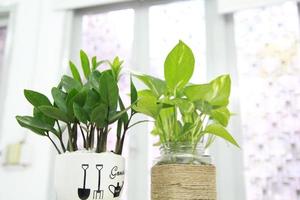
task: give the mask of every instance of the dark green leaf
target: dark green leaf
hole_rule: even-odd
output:
[[[87,96],[84,107],[83,108],[89,113],[91,113],[94,108],[100,103],[101,103],[99,94],[94,90],[89,90],[87,94]]]
[[[63,88],[64,88],[67,93],[71,92],[70,91],[75,89],[75,90],[79,91],[81,88],[82,87],[80,82],[79,82],[72,78],[68,76],[64,75],[61,80],[61,84]]]
[[[108,109],[107,105],[103,104],[101,104],[98,106],[92,111],[91,116],[91,122],[96,123],[97,126],[101,128],[105,127],[107,125],[108,121],[107,117],[108,113]]]
[[[88,79],[89,76],[91,72],[89,59],[86,53],[82,50],[80,52],[81,63],[85,78]]]
[[[48,98],[44,95],[38,92],[30,90],[24,90],[24,94],[26,98],[34,107],[38,107],[42,105],[51,105],[51,103]]]
[[[89,122],[89,116],[87,112],[79,105],[76,103],[73,104],[74,114],[75,116],[78,120],[79,121],[85,124],[87,123],[88,120]]]
[[[53,127],[48,124],[37,118],[35,118],[28,116],[16,116],[16,118],[20,125],[26,128],[32,127],[31,128],[35,129],[33,130],[39,130],[48,131],[57,134],[57,132]],[[40,132],[38,131],[38,133],[42,133]],[[37,133],[36,131],[35,133]]]
[[[194,56],[192,51],[186,44],[181,41],[179,41],[179,42],[169,54],[166,59],[165,61],[164,68],[164,73],[167,86],[170,91],[174,94],[178,91],[182,89],[189,81],[193,74],[195,61]]]
[[[33,109],[33,114],[34,118],[37,118],[48,124],[52,127],[54,127],[55,121],[55,120],[45,115],[36,107]]]
[[[18,122],[21,127],[26,128],[35,133],[41,136],[46,136],[45,131],[45,130],[40,129],[30,125],[27,124],[29,123],[24,123],[22,118],[23,118],[25,117],[17,116],[16,117],[16,118]]]
[[[69,61],[69,66],[74,79],[81,83],[82,85],[82,81],[80,75],[80,74],[77,68],[73,62]]]
[[[62,91],[59,89],[55,87],[53,87],[51,91],[53,99],[54,99],[54,101],[58,108],[65,112],[67,112],[67,108],[66,99],[67,94]]]
[[[109,72],[110,71],[107,71],[103,72],[101,77],[100,78],[100,96],[103,102],[107,105],[108,105],[110,111],[113,111],[117,109],[117,105],[119,97],[119,93],[118,86],[116,82]]]
[[[131,104],[132,104],[137,101],[138,97],[137,90],[132,80],[132,78],[131,76],[130,83],[130,87],[131,93],[130,91],[131,100]]]
[[[40,106],[39,108],[43,114],[56,120],[58,120],[66,122],[70,122],[71,120],[69,119],[67,114],[55,107],[51,106]]]

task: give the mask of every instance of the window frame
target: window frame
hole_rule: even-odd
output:
[[[67,32],[69,40],[68,44],[64,46],[65,50],[64,61],[64,69],[67,70],[66,58],[72,58],[77,62],[79,61],[77,55],[79,51],[81,30],[82,20],[82,16],[86,14],[91,14],[130,8],[135,10],[135,20],[138,19],[134,26],[133,55],[138,55],[133,61],[135,66],[144,66],[136,70],[147,73],[150,64],[144,62],[149,60],[149,52],[143,53],[137,49],[149,49],[149,35],[148,23],[144,23],[149,19],[149,7],[155,5],[159,5],[183,1],[194,1],[192,0],[149,0],[145,1],[139,0],[118,0],[108,3],[105,1],[101,3],[95,0],[93,6],[88,2],[85,3],[81,1],[81,5],[71,7],[72,3],[68,6],[57,7],[54,9],[65,9],[69,12],[68,19],[68,28]],[[234,26],[233,13],[219,14],[218,9],[217,0],[210,0],[205,2],[206,32],[206,49],[207,55],[206,66],[214,66],[214,68],[207,67],[206,72],[208,79],[212,78],[222,73],[230,73],[233,80],[233,92],[231,104],[233,112],[239,113],[240,109],[239,99],[237,91],[238,89],[238,80],[236,64],[236,57],[234,41]],[[217,185],[219,195],[218,200],[241,200],[245,199],[245,184],[243,176],[243,155],[241,151],[230,148],[221,141],[216,141],[216,145],[211,150],[217,169]],[[128,193],[128,199],[141,199],[150,198],[149,190],[150,184],[150,176],[145,173],[145,170],[149,172],[148,168],[144,166],[134,165],[127,167],[128,171],[129,177],[133,176],[139,179],[129,178],[129,183],[128,187],[135,188],[139,188],[138,190],[130,189],[128,190],[136,193]],[[145,132],[145,126],[134,130],[140,134],[130,139],[129,148],[134,149],[138,148],[139,150],[127,163],[147,163],[149,155],[148,153],[149,147],[147,134],[142,135],[141,132]],[[231,131],[240,143],[242,143],[241,120],[237,115],[232,121]],[[146,41],[144,44],[136,41]],[[142,35],[139,30],[144,30]],[[219,34],[210,34],[214,32]]]

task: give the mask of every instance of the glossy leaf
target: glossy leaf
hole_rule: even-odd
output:
[[[58,108],[65,112],[67,112],[66,96],[67,96],[66,94],[59,89],[55,87],[53,87],[51,91],[53,99],[54,99],[54,101]]]
[[[69,61],[69,66],[74,79],[81,83],[82,85],[82,81],[80,75],[80,74],[75,64],[71,61]]]
[[[117,108],[118,101],[119,97],[119,91],[118,86],[116,82],[109,72],[110,71],[105,71],[107,72],[103,72],[101,77],[100,78],[100,96],[103,102],[108,106],[110,111],[116,110]]]
[[[131,90],[130,94],[131,100],[131,104],[132,104],[137,101],[138,97],[137,90],[132,80],[132,78],[131,76],[130,83],[130,92]]]
[[[135,106],[134,104],[132,108],[138,112],[142,113],[151,117],[156,118],[159,112],[159,108],[157,102],[157,97],[149,90],[143,90],[138,92],[138,99],[139,99]]]
[[[38,107],[42,105],[51,105],[51,103],[48,98],[44,95],[38,92],[31,90],[24,90],[24,95],[29,102],[35,107]]]
[[[91,72],[89,59],[86,53],[82,50],[80,52],[80,56],[81,64],[84,74],[84,75],[87,80]]]
[[[230,111],[226,108],[228,107],[222,107],[220,108],[219,108],[211,110],[211,115],[212,119],[213,119],[225,127],[228,125],[228,122],[230,118]]]
[[[39,130],[48,131],[56,134],[57,132],[53,127],[48,124],[37,118],[35,118],[28,116],[16,116],[16,118],[20,125],[27,128],[30,127],[36,130]],[[42,132],[37,131],[40,133]]]
[[[64,121],[65,122],[69,122],[70,120],[67,115],[67,114],[55,107],[51,106],[40,106],[39,108],[43,114],[56,120]]]
[[[67,93],[68,93],[75,89],[75,90],[79,91],[80,90],[82,86],[81,86],[80,82],[79,82],[72,78],[66,75],[64,75],[61,80],[61,84],[63,88],[64,88]]]
[[[73,105],[74,114],[77,119],[81,122],[85,124],[87,124],[87,121],[89,121],[89,116],[88,114],[79,104],[75,103]]]
[[[240,146],[238,144],[228,131],[222,126],[218,124],[212,124],[207,126],[204,132],[207,133],[214,135],[215,135],[224,139],[234,145],[240,148]]]
[[[98,106],[92,111],[91,116],[91,121],[95,123],[96,123],[96,125],[100,128],[102,128],[106,126],[108,122],[107,115],[108,117],[108,109],[107,105],[103,104],[101,104]]]
[[[154,94],[158,97],[159,97],[166,93],[166,84],[163,80],[147,75],[135,75],[136,79],[137,78],[145,84],[153,93]]]
[[[175,47],[168,55],[165,61],[164,68],[164,73],[167,86],[170,91],[175,94],[175,93],[183,88],[189,81],[193,74],[195,61],[194,56],[192,51],[186,44],[181,41],[175,46]]]
[[[52,127],[54,127],[55,121],[55,120],[43,114],[39,109],[40,108],[34,107],[33,112],[33,117],[39,119],[48,124]]]

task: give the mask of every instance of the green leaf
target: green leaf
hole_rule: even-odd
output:
[[[123,102],[120,96],[119,98],[119,103],[120,109],[121,111],[126,110]],[[128,116],[127,112],[125,112],[122,117],[122,119],[125,125],[128,121]],[[132,104],[136,103],[136,101],[132,103]]]
[[[153,93],[154,94],[158,97],[159,97],[166,93],[166,85],[165,81],[162,80],[148,75],[133,75],[145,84]]]
[[[110,63],[111,68],[113,73],[113,76],[117,82],[118,78],[119,80],[120,73],[122,68],[121,66],[123,63],[123,61],[121,61],[120,62],[119,57],[115,57],[115,60],[114,58],[113,63]]]
[[[26,128],[30,127],[34,129],[32,130],[38,130],[49,131],[53,133],[57,134],[57,132],[53,127],[48,124],[37,118],[32,117],[28,116],[16,116],[16,118],[20,125]],[[38,133],[42,133],[40,132],[38,131]],[[37,133],[36,131],[35,133]]]
[[[119,96],[119,91],[117,83],[111,75],[109,71],[104,71],[106,72],[103,72],[101,77],[100,78],[100,96],[103,102],[107,105],[108,105],[110,111],[113,111],[117,109],[117,107]]]
[[[56,120],[59,120],[67,123],[71,121],[68,117],[68,115],[62,111],[55,107],[51,106],[40,106],[39,108],[43,114]]]
[[[170,91],[174,94],[178,91],[182,89],[189,81],[193,74],[195,61],[194,56],[192,51],[186,44],[181,41],[179,41],[179,42],[168,55],[165,61],[164,66],[164,73],[167,86]]]
[[[24,95],[29,102],[35,107],[38,107],[42,105],[51,105],[51,103],[48,98],[44,95],[38,92],[30,90],[24,90]]]
[[[99,94],[94,90],[93,89],[88,91],[84,107],[83,108],[89,113],[91,113],[94,108],[100,103],[101,103]]]
[[[86,88],[82,88],[80,92],[79,92],[73,97],[72,101],[77,103],[78,105],[83,106],[84,106],[87,96],[87,90]]]
[[[137,90],[132,80],[132,78],[131,76],[130,83],[130,92],[131,90],[130,94],[131,100],[131,104],[132,104],[137,101],[138,97]]]
[[[208,84],[203,84],[187,86],[184,91],[184,94],[192,101],[198,101],[200,100],[209,102],[211,105],[216,106],[227,106],[229,102],[229,100],[231,84],[230,76],[228,75],[222,75],[213,80]]]
[[[75,89],[75,90],[80,91],[81,87],[82,87],[81,83],[70,77],[66,75],[64,75],[61,80],[61,84],[63,88],[64,88],[67,93],[68,93]]]
[[[229,109],[228,111],[227,107],[222,107],[215,109],[211,110],[211,118],[213,119],[225,127],[227,127],[229,119],[230,119],[230,114],[231,116]]]
[[[35,118],[39,119],[48,124],[52,127],[54,127],[55,121],[55,120],[45,115],[36,107],[33,109],[33,114],[34,118]]]
[[[149,90],[143,90],[138,92],[138,103],[137,101],[136,105],[133,105],[133,109],[138,112],[142,113],[151,117],[155,119],[157,116],[159,112],[159,108],[157,104],[157,97]]]
[[[224,127],[219,124],[210,124],[212,125],[208,125],[204,131],[205,133],[209,133],[210,134],[215,135],[222,138],[227,141],[236,146],[239,148],[240,148],[240,147],[236,141],[231,135]]]
[[[89,116],[87,112],[79,105],[76,103],[73,104],[74,114],[75,116],[78,120],[79,121],[85,124],[87,124],[87,121],[89,121]]]
[[[92,70],[94,71],[95,70],[101,65],[107,62],[106,60],[97,61],[97,59],[95,55],[92,59]]]
[[[130,106],[118,112],[116,112],[116,114],[109,118],[109,124],[111,124],[115,122],[117,120],[123,117],[132,106]]]
[[[85,78],[88,79],[89,76],[91,72],[89,59],[86,53],[82,50],[80,52],[80,56],[82,68],[84,73]]]
[[[82,85],[82,81],[80,75],[80,74],[75,64],[71,61],[69,61],[69,66],[74,79],[81,83]]]
[[[89,79],[89,81],[92,87],[93,88],[97,91],[99,91],[101,74],[99,71],[93,71],[90,76]]]
[[[103,104],[101,104],[98,106],[92,111],[91,116],[91,122],[96,123],[96,125],[100,128],[102,128],[106,126],[108,122],[107,116],[108,114],[108,109],[107,105]]]
[[[65,112],[67,112],[67,108],[66,99],[67,94],[62,91],[59,89],[55,87],[53,87],[51,91],[52,95],[53,98],[55,103],[58,107],[60,109]]]
[[[30,125],[27,124],[29,123],[24,123],[22,118],[26,117],[27,116],[21,117],[23,116],[16,116],[16,119],[20,126],[24,128],[26,128],[35,133],[41,136],[46,136],[45,131],[45,130],[40,129]]]

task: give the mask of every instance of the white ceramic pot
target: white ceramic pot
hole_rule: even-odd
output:
[[[107,200],[119,200],[120,198],[122,189],[124,185],[125,159],[121,156],[108,152],[104,153],[74,152],[72,153],[66,153],[57,156],[55,168],[55,187],[57,200],[94,200],[98,199]]]

